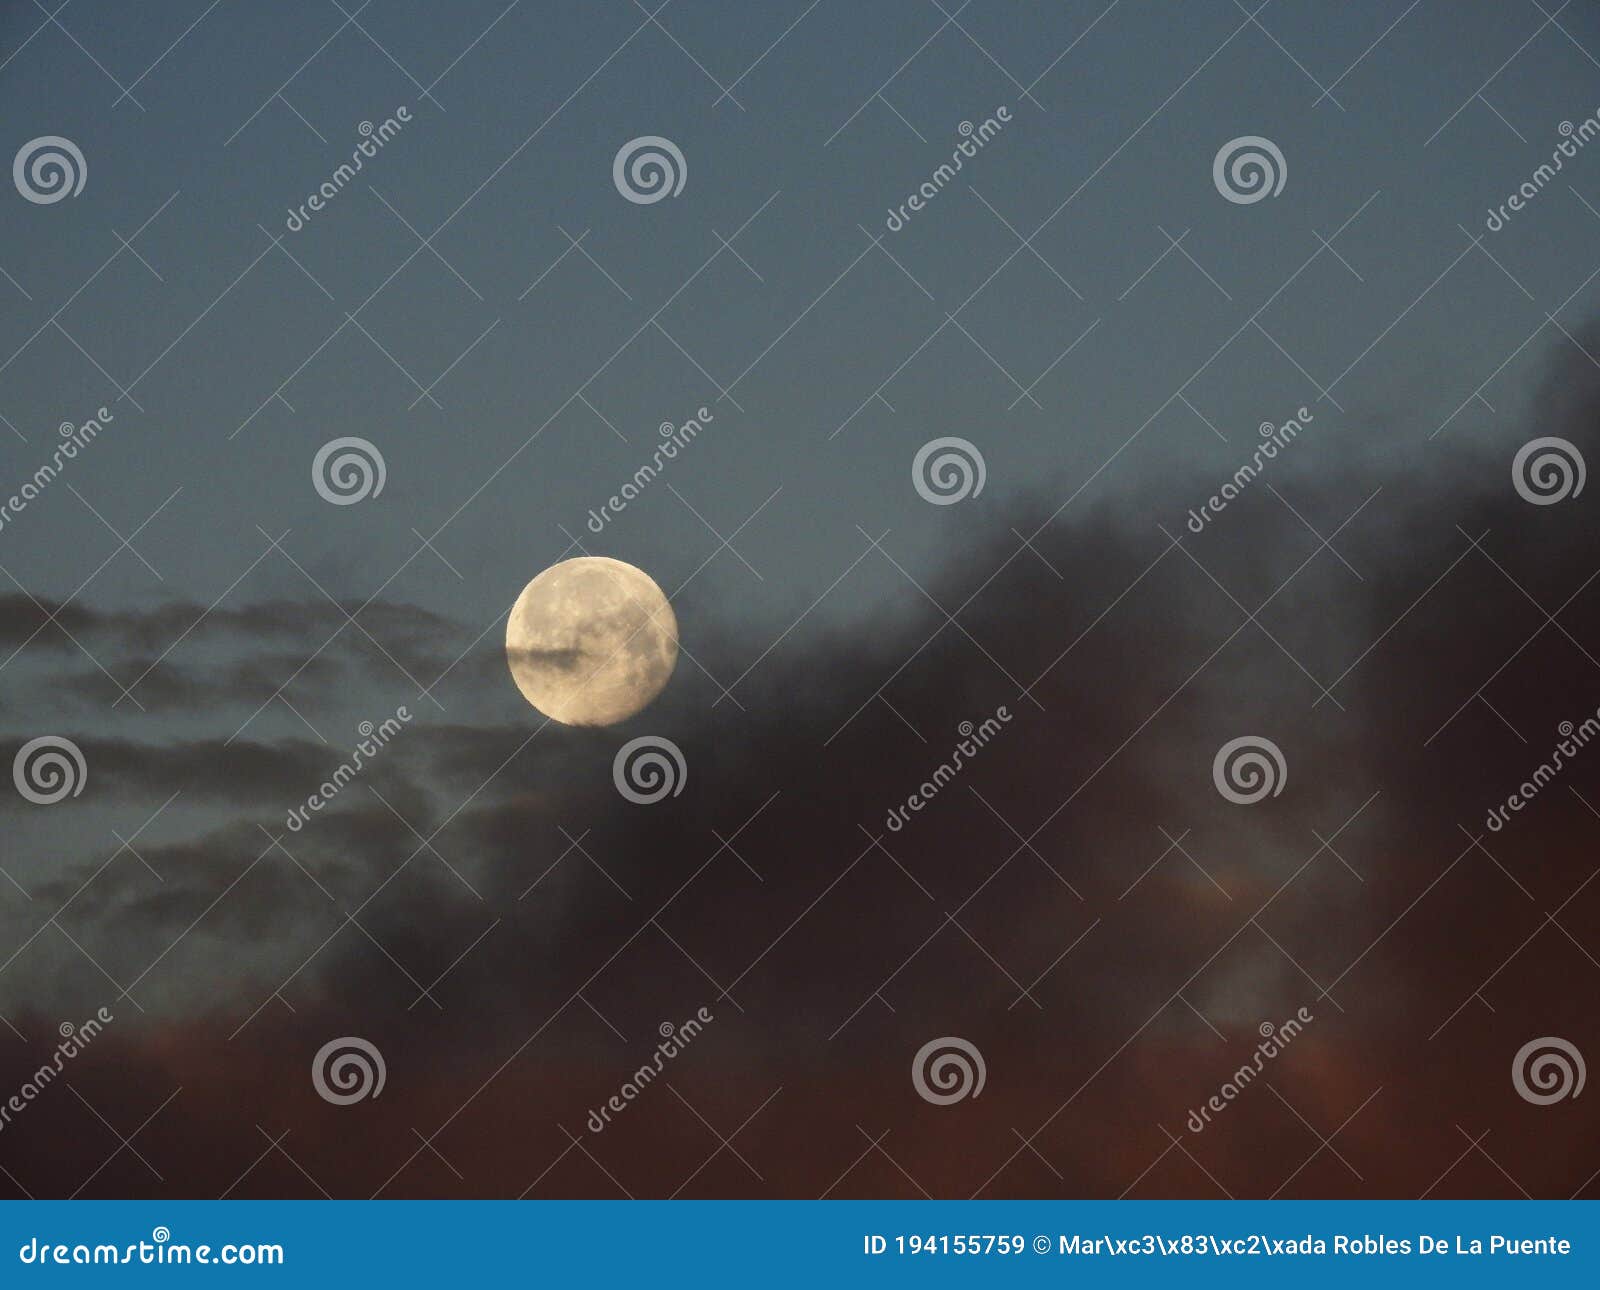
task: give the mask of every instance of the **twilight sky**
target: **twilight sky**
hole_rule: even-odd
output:
[[[62,443],[57,427],[111,412],[99,436],[0,527],[0,722],[7,759],[41,735],[71,740],[88,767],[82,794],[48,806],[0,793],[0,1103],[55,1054],[59,1027],[108,1007],[116,1019],[0,1132],[0,1186],[22,1195],[1591,1195],[1600,1165],[1593,1097],[1537,1106],[1516,1095],[1512,1057],[1539,1036],[1600,1056],[1593,1002],[1600,966],[1600,751],[1580,752],[1500,831],[1484,821],[1600,703],[1593,493],[1535,506],[1512,483],[1518,450],[1546,435],[1592,457],[1600,398],[1600,147],[1582,143],[1497,232],[1484,223],[1600,105],[1600,17],[1585,3],[1151,0],[576,4],[74,2],[0,5],[0,111],[7,153],[62,135],[86,160],[82,193],[49,203],[0,192],[0,495],[19,490]],[[504,614],[539,570],[581,552],[637,564],[671,597],[685,654],[661,699],[604,731],[546,725],[505,669]],[[612,782],[617,749],[641,735],[671,740],[688,769],[679,795],[641,806]],[[383,1053],[383,1096],[340,1107],[316,1094],[313,1055],[347,1035]],[[947,1035],[983,1054],[982,1095],[940,1107],[916,1095],[912,1056]],[[686,163],[681,194],[637,204],[613,183],[613,157],[639,135],[669,138]],[[1212,780],[1217,749],[1240,736],[1270,739],[1287,766],[1279,794],[1240,806]],[[1280,194],[1236,203],[1213,182],[1213,158],[1241,135],[1269,138],[1285,164]],[[382,454],[382,492],[333,506],[312,481],[319,449],[351,436]],[[934,506],[912,482],[918,450],[948,436],[982,455],[982,492]],[[1184,1123],[1301,1006],[1316,1018],[1202,1133]],[[406,708],[402,731],[301,831],[284,824],[376,724]],[[602,1133],[584,1123],[701,1006],[716,1017]],[[884,822],[1000,706],[1011,719],[902,831]],[[1300,408],[1303,431],[1196,534],[1186,522]],[[588,521],[701,408],[705,428],[596,533]],[[884,222],[989,118],[1002,124],[897,232]],[[294,213],[386,119],[398,124],[320,212]]]

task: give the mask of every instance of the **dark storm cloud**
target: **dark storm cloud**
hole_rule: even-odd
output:
[[[0,595],[0,646],[11,650],[26,643],[29,647],[73,651],[73,636],[88,645],[109,644],[129,652],[163,651],[180,639],[195,643],[212,641],[253,646],[291,642],[298,647],[317,634],[329,635],[352,617],[392,649],[418,650],[455,640],[459,627],[438,613],[413,605],[387,601],[272,600],[209,608],[193,603],[168,603],[149,609],[109,610],[17,594]]]
[[[715,710],[676,692],[614,732],[420,721],[298,835],[284,835],[282,814],[342,755],[306,741],[169,748],[88,739],[89,762],[121,792],[157,799],[180,783],[243,812],[237,824],[143,850],[160,883],[124,859],[74,901],[67,923],[141,999],[84,1065],[83,1087],[114,1123],[135,1122],[179,1084],[186,1089],[150,1136],[175,1188],[214,1195],[259,1154],[250,1125],[286,1130],[306,1171],[335,1194],[519,1194],[559,1159],[534,1194],[616,1194],[565,1138],[649,1053],[656,1025],[708,1004],[717,1020],[669,1072],[674,1089],[726,1131],[784,1087],[739,1142],[767,1180],[759,1185],[726,1155],[690,1189],[696,1193],[818,1195],[883,1131],[898,1162],[933,1194],[1029,1194],[1211,1193],[1215,1186],[1160,1130],[1164,1125],[1235,1194],[1268,1194],[1318,1150],[1296,1114],[1326,1134],[1369,1101],[1338,1141],[1365,1183],[1323,1151],[1290,1192],[1418,1194],[1462,1148],[1451,1124],[1495,1130],[1501,1163],[1535,1194],[1570,1194],[1591,1166],[1543,1150],[1506,1078],[1510,1055],[1532,1033],[1560,1033],[1595,1052],[1592,961],[1553,928],[1512,964],[1502,988],[1524,1005],[1495,1014],[1465,999],[1591,875],[1600,750],[1481,851],[1482,818],[1546,756],[1559,722],[1600,708],[1600,613],[1592,593],[1555,612],[1593,570],[1593,509],[1528,506],[1511,487],[1510,461],[1526,432],[1447,452],[1396,427],[1332,415],[1196,537],[1183,516],[1230,474],[1185,476],[1049,519],[1054,503],[1011,508],[924,584],[955,625],[921,599],[838,634],[784,642]],[[714,1146],[668,1089],[655,1089],[587,1147],[635,1194],[668,1194]],[[305,1065],[326,1038],[349,1032],[379,1044],[390,1070],[383,1100],[340,1119],[311,1092]],[[910,1054],[942,1033],[968,1037],[987,1058],[989,1089],[954,1116],[916,1100],[908,1084]],[[1316,1019],[1263,1077],[1292,1107],[1257,1087],[1197,1136],[1182,1124],[1254,1052],[1258,1026],[1305,1007]],[[1231,806],[1212,787],[1212,755],[1238,734],[1267,734],[1287,756],[1285,792],[1254,807]],[[636,733],[671,737],[690,768],[681,794],[644,807],[618,797],[611,758]],[[1591,449],[1600,401],[1592,367],[1558,355],[1537,427]],[[901,831],[886,818],[950,759],[961,724],[1004,708],[1010,719]],[[736,677],[766,643],[708,630],[701,659],[715,676]],[[19,1167],[42,1193],[75,1186],[78,1162],[30,1148]],[[834,1194],[901,1194],[906,1178],[872,1153]],[[27,959],[0,977],[24,1033],[45,1034],[55,1019],[27,1009]],[[1600,925],[1593,893],[1561,911],[1562,929],[1592,948]],[[498,642],[488,640],[461,674],[504,686]],[[1562,1108],[1561,1134],[1592,1143],[1597,1122],[1584,1101]],[[271,1170],[244,1193],[314,1194],[304,1177]],[[24,1132],[43,1134],[78,1113],[65,1099],[35,1109]],[[1439,1192],[1506,1189],[1467,1167]],[[0,1076],[20,1079],[36,1052],[16,1044]],[[415,1144],[446,1123],[435,1144],[464,1182]],[[129,1170],[106,1185],[138,1193],[156,1184]],[[199,1156],[176,1145],[194,1132],[222,1146]],[[43,908],[74,886],[63,879],[33,894]],[[1371,498],[1328,551],[1320,540]]]
[[[1538,33],[1525,6],[1136,4],[995,6],[857,5],[570,5],[385,5],[336,33],[325,0],[269,5],[81,5],[0,25],[0,92],[17,137],[70,136],[93,172],[73,201],[0,201],[0,478],[31,479],[69,417],[116,398],[116,421],[3,534],[0,621],[0,748],[46,732],[78,739],[90,768],[84,796],[42,807],[0,794],[0,1100],[49,1054],[58,1023],[110,1004],[116,1023],[0,1136],[0,1186],[43,1195],[921,1195],[1404,1195],[1595,1194],[1595,1096],[1539,1109],[1514,1096],[1509,1058],[1535,1035],[1565,1035],[1595,1061],[1600,748],[1589,748],[1498,834],[1482,822],[1546,760],[1560,725],[1600,706],[1594,496],[1530,507],[1511,490],[1510,458],[1533,435],[1566,434],[1597,462],[1590,264],[1599,152],[1582,154],[1502,232],[1459,243],[1591,102],[1600,10],[1571,4]],[[615,729],[543,728],[508,674],[498,613],[574,536],[671,586],[687,653],[658,702]],[[333,1108],[311,1088],[311,1054],[341,1034],[377,1042],[390,1068],[381,1100]],[[264,241],[378,115],[410,100],[415,120],[301,231]],[[934,1108],[911,1090],[911,1054],[941,1034],[974,1042],[989,1064],[982,1098]],[[608,171],[619,144],[659,130],[688,158],[683,193],[647,208],[622,200]],[[987,456],[988,487],[959,506],[924,506],[906,476],[920,445],[966,436]],[[1282,795],[1235,807],[1210,782],[1216,748],[1240,734],[1272,738],[1288,762]],[[1217,194],[1211,160],[1232,136],[1262,132],[1288,160],[1282,193],[1243,207]],[[642,734],[672,738],[689,766],[681,795],[634,806],[612,787],[616,749]],[[583,1126],[675,1022],[708,1004],[716,1021],[603,1135]],[[333,435],[380,444],[387,486],[356,506],[330,506],[309,475]],[[1309,429],[1195,534],[1186,519],[1235,477],[1258,426],[1322,394]],[[1316,1020],[1202,1135],[1183,1122],[1297,1006]],[[717,400],[707,433],[597,531],[586,523],[689,409]],[[416,718],[316,811],[304,805],[350,763],[359,725],[404,704]],[[958,126],[1006,101],[1014,123],[945,183]],[[1010,718],[948,784],[938,771],[961,736],[1005,705]],[[948,191],[895,233],[877,221],[931,178]],[[1525,408],[1529,369],[1551,354],[1537,402]]]
[[[125,678],[143,711],[174,713],[222,710],[245,704],[247,712],[293,675],[297,694],[327,695],[344,670],[343,662],[325,655],[309,660],[301,653],[286,649],[216,664],[178,662],[140,655],[114,661],[120,675]],[[119,684],[86,662],[80,671],[60,677],[55,684],[98,709],[120,697]]]
[[[252,716],[284,689],[294,706],[320,712],[333,704],[351,679],[386,675],[399,691],[436,682],[461,667],[459,651],[478,634],[445,616],[396,601],[376,600],[364,606],[272,600],[204,611],[200,606],[168,604],[140,610],[104,610],[80,604],[36,604],[25,596],[0,597],[0,649],[6,652],[5,666],[23,674],[37,661],[52,668],[51,688],[78,696],[83,707],[99,712],[112,705],[146,714]],[[322,736],[340,742],[333,731]]]
[[[269,744],[243,739],[227,744],[222,739],[159,744],[74,733],[72,737],[94,770],[97,789],[135,800],[160,799],[177,788],[200,799],[255,806],[279,803],[314,785],[315,776],[337,762],[338,754],[308,740],[283,740]]]
[[[544,649],[523,647],[508,648],[505,652],[508,663],[513,664],[530,664],[570,673],[587,659],[595,659],[594,651],[581,648]]]

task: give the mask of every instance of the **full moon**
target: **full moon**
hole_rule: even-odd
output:
[[[522,591],[507,618],[506,653],[511,674],[524,698],[546,716],[568,725],[601,726],[616,724],[636,714],[657,697],[673,673],[678,655],[678,625],[670,604],[656,583],[643,570],[607,557],[581,557],[560,562],[537,575]]]

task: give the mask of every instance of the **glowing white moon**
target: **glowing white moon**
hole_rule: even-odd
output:
[[[678,655],[678,629],[674,612],[658,585],[639,568],[607,557],[581,557],[561,562],[543,571],[524,588],[507,618],[506,656],[513,679],[528,702],[552,719],[569,725],[609,726],[633,716],[657,697],[673,673]]]

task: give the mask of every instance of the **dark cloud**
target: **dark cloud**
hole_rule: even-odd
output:
[[[271,806],[314,789],[320,778],[338,765],[343,753],[308,740],[287,740],[269,744],[243,739],[228,743],[221,739],[154,744],[75,733],[72,737],[92,767],[97,793],[157,802],[178,788],[188,797],[238,805]]]
[[[395,601],[271,600],[209,607],[188,603],[167,603],[147,609],[103,609],[18,594],[0,595],[0,648],[76,653],[80,645],[95,653],[110,647],[129,669],[136,663],[163,665],[169,649],[177,648],[179,661],[199,646],[247,649],[258,664],[265,649],[303,648],[310,639],[319,643],[342,627],[351,644],[381,654],[380,646],[418,667],[437,661],[446,645],[466,643],[460,626],[437,612]]]
[[[561,649],[542,649],[521,647],[509,648],[504,651],[509,664],[532,664],[564,672],[571,672],[587,659],[593,663],[596,657],[593,649],[576,647]]]
[[[1600,917],[1591,846],[1600,806],[1600,750],[1584,754],[1502,832],[1486,833],[1484,816],[1547,758],[1561,723],[1600,709],[1600,601],[1591,589],[1592,509],[1528,506],[1510,485],[1516,437],[1471,450],[1390,444],[1379,468],[1366,449],[1393,429],[1329,416],[1326,430],[1248,488],[1198,537],[1183,522],[1208,478],[1178,477],[1111,505],[1010,507],[923,576],[889,536],[882,549],[927,588],[869,621],[782,640],[722,703],[685,683],[615,730],[568,730],[507,706],[499,641],[487,636],[456,679],[504,699],[498,724],[419,718],[296,834],[283,821],[347,754],[306,739],[162,744],[84,737],[96,783],[131,801],[186,794],[162,826],[175,833],[192,798],[240,817],[124,855],[73,899],[61,923],[147,1011],[76,965],[58,1006],[110,996],[118,1022],[72,1070],[73,1085],[115,1125],[133,1125],[182,1086],[142,1139],[167,1176],[160,1184],[126,1154],[90,1188],[102,1194],[235,1194],[544,1195],[687,1194],[1217,1194],[1499,1194],[1513,1187],[1462,1139],[1458,1124],[1534,1195],[1567,1195],[1586,1186],[1597,1122],[1588,1100],[1535,1109],[1512,1092],[1510,1058],[1528,1038],[1553,1033],[1600,1053],[1591,999]],[[8,1167],[36,1195],[73,1190],[96,1161],[47,1145],[82,1129],[83,1107],[59,1089],[5,1131]],[[25,1079],[58,1019],[38,1007],[37,973],[73,952],[50,937],[0,973],[19,1039],[0,1050],[0,1082]],[[389,1068],[383,1099],[343,1111],[319,1101],[308,1078],[312,1053],[344,1033],[377,1043]],[[912,1092],[911,1055],[942,1034],[975,1043],[989,1072],[981,1099],[936,1109]],[[1212,757],[1239,734],[1272,738],[1288,763],[1283,793],[1248,808],[1225,802],[1212,784]],[[681,793],[648,806],[623,801],[612,781],[616,749],[641,733],[671,738],[689,767]],[[582,1126],[657,1044],[657,1027],[705,1005],[716,1020],[603,1134]],[[1315,1019],[1201,1134],[1184,1122],[1300,1007]],[[1587,364],[1561,364],[1541,428],[1591,447],[1597,401]],[[734,678],[770,643],[707,628],[696,656],[714,676]],[[936,782],[963,730],[1006,712],[960,774]],[[31,892],[42,915],[83,881],[66,872]],[[939,790],[896,831],[887,818],[931,780]],[[729,1134],[761,1179],[717,1144],[695,1113]],[[254,1125],[277,1135],[305,1173],[267,1149]]]
[[[155,657],[135,655],[119,667],[143,711],[171,713],[215,712],[244,705],[247,712],[293,675],[297,694],[327,695],[344,671],[342,662],[325,656],[307,660],[303,654],[287,649],[217,664],[181,664]],[[58,684],[97,709],[121,696],[118,682],[86,663],[80,672],[60,677]]]

